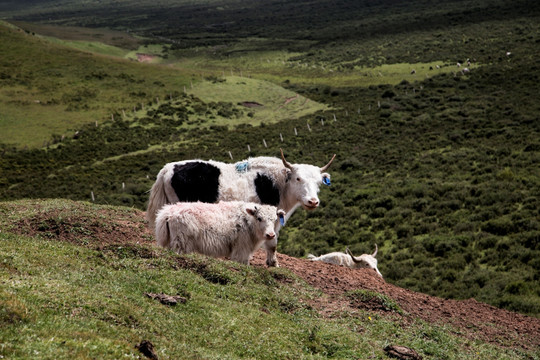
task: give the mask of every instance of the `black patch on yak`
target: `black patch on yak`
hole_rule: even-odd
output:
[[[258,173],[254,181],[257,195],[263,205],[264,204],[278,206],[280,199],[280,194],[279,190],[275,185],[271,178],[266,175]]]
[[[202,162],[190,162],[180,165],[175,165],[174,169],[174,173],[171,180],[171,184],[180,201],[187,202],[194,202],[199,201],[209,203],[213,203],[217,202],[219,194],[219,178],[221,171],[216,166]]]

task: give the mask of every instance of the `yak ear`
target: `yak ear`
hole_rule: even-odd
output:
[[[285,176],[285,180],[288,181],[290,180],[292,172],[291,170],[287,168],[283,168],[281,171],[284,176]]]
[[[330,175],[327,173],[323,173],[321,174],[322,176],[322,180],[325,185],[330,186],[331,184]]]
[[[277,213],[281,226],[284,226],[285,222],[285,216],[286,214],[284,210],[281,209],[277,211]]]

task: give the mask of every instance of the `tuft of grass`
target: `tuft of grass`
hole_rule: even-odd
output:
[[[14,295],[4,290],[0,290],[0,323],[2,326],[7,325],[25,322],[29,320],[29,316],[27,307]]]
[[[345,293],[345,297],[349,298],[354,305],[362,308],[363,307],[374,310],[379,310],[395,312],[402,315],[404,314],[403,310],[399,306],[392,298],[384,294],[383,294],[368,290],[353,290]]]

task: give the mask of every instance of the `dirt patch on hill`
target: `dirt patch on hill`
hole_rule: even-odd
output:
[[[292,257],[282,254],[277,254],[280,266],[289,269],[312,286],[322,291],[329,296],[317,299],[314,305],[322,315],[330,317],[335,311],[354,310],[349,299],[343,294],[349,291],[361,289],[374,291],[386,295],[395,301],[403,311],[403,315],[395,314],[404,325],[409,324],[415,318],[419,318],[429,323],[449,324],[454,327],[456,333],[469,339],[478,339],[506,347],[519,347],[529,350],[540,347],[540,319],[527,316],[497,308],[471,299],[458,301],[439,298],[401,288],[385,282],[372,269],[349,269],[344,267]],[[257,251],[251,264],[257,266],[264,266],[266,255],[263,251]],[[368,303],[366,310],[372,310]]]
[[[141,53],[137,53],[136,55],[138,63],[139,62],[148,63],[153,61],[156,57],[156,56],[148,54]]]
[[[401,288],[385,282],[372,269],[352,269],[278,254],[280,266],[288,269],[314,287],[320,290],[326,295],[313,300],[311,304],[322,315],[330,318],[343,311],[355,312],[360,309],[392,316],[405,327],[418,318],[430,323],[448,324],[452,326],[456,334],[467,339],[479,339],[505,347],[533,350],[540,347],[540,319],[535,318],[504,310],[471,299],[458,301],[439,298]],[[115,244],[154,245],[152,233],[147,227],[144,220],[144,213],[136,211],[122,212],[112,209],[100,209],[90,217],[85,212],[85,207],[81,207],[80,212],[71,209],[68,215],[59,210],[40,212],[13,225],[11,231],[33,236],[38,235],[105,250]],[[362,289],[384,294],[397,304],[402,313],[391,311],[371,302],[352,301],[345,293]],[[255,254],[251,264],[258,267],[265,267],[266,253],[259,249]]]
[[[109,209],[105,208],[95,211],[89,217],[89,207],[82,205],[78,205],[74,202],[68,210],[60,209],[40,209],[39,203],[33,203],[33,208],[37,210],[34,214],[17,221],[11,225],[10,231],[23,235],[36,236],[68,242],[80,245],[87,245],[100,248],[115,244],[154,245],[153,235],[146,225],[142,212],[124,211],[118,211],[113,208]]]
[[[245,102],[240,102],[239,105],[241,105],[245,107],[252,108],[262,107],[265,106],[257,102],[251,101],[243,101]]]

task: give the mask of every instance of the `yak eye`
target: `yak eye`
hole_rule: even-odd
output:
[[[301,178],[299,177],[297,177],[297,181],[300,182],[301,180]]]
[[[262,222],[262,218],[260,217],[259,217],[256,219],[260,222]]]

